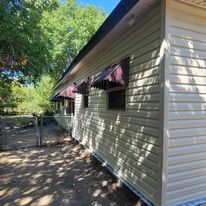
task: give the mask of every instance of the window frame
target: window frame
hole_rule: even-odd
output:
[[[117,86],[119,87],[108,88],[106,91],[106,110],[113,111],[123,111],[121,112],[127,111],[127,87],[125,86]],[[121,90],[125,90],[125,107],[124,109],[112,108],[110,110],[109,105],[109,94],[110,92],[121,91]]]

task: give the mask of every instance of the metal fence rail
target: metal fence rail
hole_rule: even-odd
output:
[[[66,137],[68,137],[70,133],[72,125],[72,121],[70,116],[60,116],[56,117],[52,116],[41,116],[37,117],[31,116],[7,116],[5,117],[0,117],[0,149],[16,149],[34,146],[40,146],[48,144],[55,144],[62,143]]]

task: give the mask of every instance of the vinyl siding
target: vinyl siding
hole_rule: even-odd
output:
[[[74,138],[82,142],[98,154],[103,159],[123,178],[127,181],[153,203],[157,205],[157,198],[158,194],[160,170],[159,135],[159,115],[160,87],[159,83],[160,59],[160,20],[161,14],[159,5],[152,10],[143,20],[132,26],[123,34],[117,36],[116,41],[112,44],[104,51],[96,55],[95,59],[91,60],[85,68],[75,74],[68,84],[73,81],[78,82],[87,77],[93,77],[104,69],[109,65],[126,57],[130,56],[129,84],[127,89],[126,106],[126,111],[116,111],[107,109],[107,92],[92,88],[89,97],[89,108],[83,108],[83,100],[82,95],[76,95],[75,102],[75,110],[73,134]]]
[[[166,197],[167,201],[166,205],[171,206],[198,200],[206,197],[206,69],[206,11],[198,7],[192,6],[174,1],[169,1],[168,12],[168,18],[170,42],[170,47],[168,61],[169,63],[166,68],[169,72],[169,86],[168,113],[168,127],[168,163],[167,186]]]

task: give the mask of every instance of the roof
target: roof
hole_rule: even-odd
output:
[[[88,42],[73,60],[61,77],[56,86],[60,83],[69,72],[83,59],[96,45],[110,32],[121,20],[140,0],[121,0],[120,2],[109,16],[97,31],[91,38]]]

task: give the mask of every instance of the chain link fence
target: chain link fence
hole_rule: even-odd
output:
[[[16,149],[37,146],[41,146],[51,144],[55,144],[64,143],[65,139],[69,137],[72,127],[72,118],[69,116],[41,116],[37,117],[31,116],[8,116],[4,117],[0,117],[0,150],[7,149]]]
[[[26,116],[21,117],[19,116],[11,116],[9,117],[1,117],[1,148],[4,149],[4,148],[9,149],[13,149],[29,147],[33,146],[37,144],[37,136],[38,130],[37,119],[36,117]]]
[[[66,138],[70,135],[72,123],[71,125],[71,116],[61,116],[57,115],[59,116],[45,116],[41,117],[40,130],[40,143],[41,145],[56,144],[63,143],[65,139]]]

